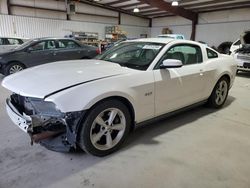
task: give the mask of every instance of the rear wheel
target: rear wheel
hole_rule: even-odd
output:
[[[14,74],[14,73],[22,71],[24,68],[25,70],[25,66],[20,63],[16,62],[14,62],[10,64],[6,67],[5,71],[5,75],[7,75]]]
[[[109,100],[98,104],[90,111],[82,125],[82,127],[79,136],[79,146],[85,151],[91,154],[98,156],[104,156],[109,154],[117,150],[121,145],[125,139],[129,132],[130,127],[131,123],[131,117],[129,112],[126,106],[121,102],[117,100]]]
[[[224,104],[227,98],[229,89],[229,82],[227,78],[226,77],[222,77],[217,83],[213,90],[213,91],[210,97],[209,96],[208,105],[211,107],[217,108],[221,108]]]

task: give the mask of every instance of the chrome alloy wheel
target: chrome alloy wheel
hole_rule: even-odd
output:
[[[126,119],[124,113],[120,110],[116,108],[108,108],[110,109],[106,109],[99,114],[95,119],[92,124],[90,134],[90,138],[91,142],[96,149],[103,150],[107,150],[113,148],[122,138],[125,132],[126,126]]]
[[[227,96],[228,86],[227,82],[225,80],[221,80],[221,81],[218,85],[216,89],[216,96],[215,101],[217,105],[219,105],[223,104],[223,103],[225,100]]]
[[[12,66],[11,66],[9,70],[9,74],[14,74],[15,73],[23,70],[23,67],[20,65],[16,64]]]

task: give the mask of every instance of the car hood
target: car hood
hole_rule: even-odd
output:
[[[83,84],[96,81],[102,79],[113,77],[124,74],[128,73],[132,70],[127,68],[122,67],[118,64],[108,62],[100,60],[73,60],[71,61],[64,61],[52,63],[31,68],[25,70],[6,77],[2,82],[2,86],[11,91],[20,95],[30,97],[40,98],[44,98],[47,96],[60,91]]]

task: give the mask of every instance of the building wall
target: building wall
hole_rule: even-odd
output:
[[[221,43],[225,41],[234,41],[238,38],[242,31],[246,30],[250,30],[250,8],[246,8],[244,9],[236,9],[232,10],[203,13],[199,14],[199,19],[197,27],[196,36],[196,41],[203,41],[207,43],[212,46],[217,46]],[[187,39],[189,39],[191,35],[191,21],[180,17],[167,17],[163,18],[153,19],[153,26],[151,30],[151,36],[154,37],[162,33],[162,29],[167,27],[171,29],[175,33],[180,33],[184,34]]]
[[[70,34],[72,31],[77,32],[98,32],[100,40],[105,38],[105,27],[108,26],[118,25],[118,20],[119,12],[114,11],[92,6],[87,4],[76,3],[76,14],[70,14],[70,21],[67,20],[66,6],[64,1],[33,0],[10,0],[11,5],[10,10],[11,15],[6,15],[8,12],[6,0],[0,0],[0,21],[1,25],[0,30],[0,35],[9,35],[20,36],[30,38],[50,36],[62,36]],[[121,29],[127,33],[129,38],[136,38],[140,37],[140,34],[146,34],[150,37],[151,31],[149,27],[149,20],[132,16],[125,14],[121,14]],[[51,10],[44,10],[49,9]]]
[[[8,14],[7,4],[7,0],[0,0],[0,13],[3,14]]]
[[[52,36],[61,37],[72,33],[72,31],[77,32],[98,32],[100,40],[105,38],[105,26],[110,26],[113,24],[101,23],[95,23],[79,21],[72,21],[60,20],[40,18],[28,17],[22,16],[18,16],[0,15],[0,21],[1,25],[0,30],[0,36],[17,36],[30,38],[43,37]],[[150,35],[150,28],[146,27],[132,26],[124,25],[120,25],[121,29],[127,33],[129,38],[136,38],[140,37],[140,34],[146,34]]]

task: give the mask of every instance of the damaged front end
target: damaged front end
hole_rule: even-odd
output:
[[[29,134],[31,138],[31,143],[39,143],[44,146],[48,149],[55,151],[66,152],[72,149],[76,148],[77,135],[79,124],[84,113],[84,111],[71,112],[65,113],[60,112],[56,107],[54,103],[45,101],[42,99],[28,97],[24,97],[16,94],[12,94],[8,100],[7,98],[7,110],[8,114],[14,123],[20,127],[21,129]]]

